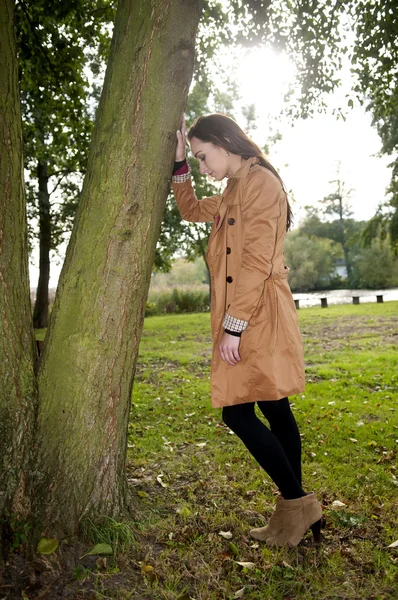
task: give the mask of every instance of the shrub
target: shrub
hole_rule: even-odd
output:
[[[183,313],[208,312],[210,305],[209,291],[190,289],[182,289],[174,288],[170,291],[156,292],[151,293],[146,305],[145,316],[150,316],[174,313]]]

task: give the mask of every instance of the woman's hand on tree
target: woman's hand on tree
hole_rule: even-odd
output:
[[[176,162],[185,160],[186,154],[186,137],[185,122],[185,118],[182,114],[181,124],[181,128],[176,132],[177,140],[177,144],[175,160]]]
[[[224,333],[224,335],[219,346],[219,349],[221,357],[228,365],[235,366],[241,359],[239,353],[240,337]]]

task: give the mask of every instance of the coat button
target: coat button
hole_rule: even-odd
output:
[[[228,220],[228,224],[230,225],[234,225],[235,223],[235,219],[233,218],[229,218]]]
[[[233,280],[232,276],[227,276],[226,281],[229,283],[231,283]]]
[[[229,247],[226,248],[226,253],[229,254],[231,253],[231,248]]]

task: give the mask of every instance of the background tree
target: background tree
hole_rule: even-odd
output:
[[[364,224],[353,219],[349,201],[350,191],[347,191],[344,183],[339,177],[330,183],[334,185],[335,189],[332,193],[325,197],[314,207],[306,207],[307,212],[306,217],[300,227],[300,231],[310,236],[315,236],[319,238],[327,238],[339,244],[343,252],[347,275],[348,284],[353,286],[353,278],[351,252],[355,246],[361,246],[360,236],[364,228]]]
[[[373,223],[367,233],[368,244],[380,224],[389,231],[391,244],[397,251],[398,235],[398,213],[397,176],[398,144],[397,125],[398,103],[398,25],[397,6],[395,0],[348,0],[344,2],[333,0],[303,0],[297,4],[286,0],[279,0],[270,4],[269,39],[277,48],[285,50],[294,60],[297,68],[298,91],[291,90],[290,112],[305,117],[317,109],[326,110],[325,97],[340,85],[342,68],[349,69],[353,77],[352,89],[347,100],[347,107],[341,105],[337,110],[337,114],[342,115],[357,102],[363,105],[371,113],[382,142],[381,152],[392,157],[392,179],[388,192],[390,197],[380,208]]]
[[[353,257],[353,270],[354,282],[357,288],[378,289],[382,289],[398,286],[398,258],[393,252],[390,245],[387,240],[374,239],[371,247],[360,248]]]
[[[112,0],[70,0],[66,2],[52,2],[50,7],[48,0],[20,0],[16,6],[16,17],[23,126],[25,167],[29,176],[26,187],[30,225],[31,245],[37,238],[39,247],[39,276],[33,318],[35,328],[47,327],[48,321],[48,291],[50,272],[50,252],[56,250],[72,227],[82,181],[86,169],[88,149],[91,137],[93,118],[92,105],[98,92],[97,87],[89,85],[88,72],[97,73],[109,50],[109,29],[105,26],[113,21],[115,8]],[[37,220],[38,230],[34,224]]]
[[[289,284],[293,292],[299,292],[323,289],[328,288],[335,283],[338,278],[336,275],[336,249],[332,241],[328,239],[308,236],[300,230],[296,230],[289,233],[286,238],[285,249],[286,264],[291,268],[291,273],[289,276]]]
[[[340,243],[344,254],[345,265],[347,270],[348,282],[352,282],[352,275],[351,260],[349,248],[349,240],[352,235],[350,231],[350,225],[352,225],[352,211],[349,204],[350,191],[347,191],[343,182],[339,178],[331,182],[335,187],[335,191],[323,198],[321,202],[324,214],[332,218],[331,228],[334,234],[332,239]]]
[[[398,162],[397,158],[398,154],[398,104],[394,114],[388,114],[384,118],[379,120],[377,124],[378,131],[382,141],[382,152],[387,155],[394,158],[390,165],[392,169],[392,175],[390,184],[387,189],[387,197],[385,201],[381,202],[375,215],[368,223],[363,234],[363,238],[366,246],[370,247],[375,239],[379,236],[383,239],[389,239],[394,254],[398,255]],[[398,90],[395,94],[398,98]]]

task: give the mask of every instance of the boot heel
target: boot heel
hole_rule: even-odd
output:
[[[314,540],[315,543],[318,544],[321,542],[321,519],[320,519],[314,523],[310,528],[313,534]]]

